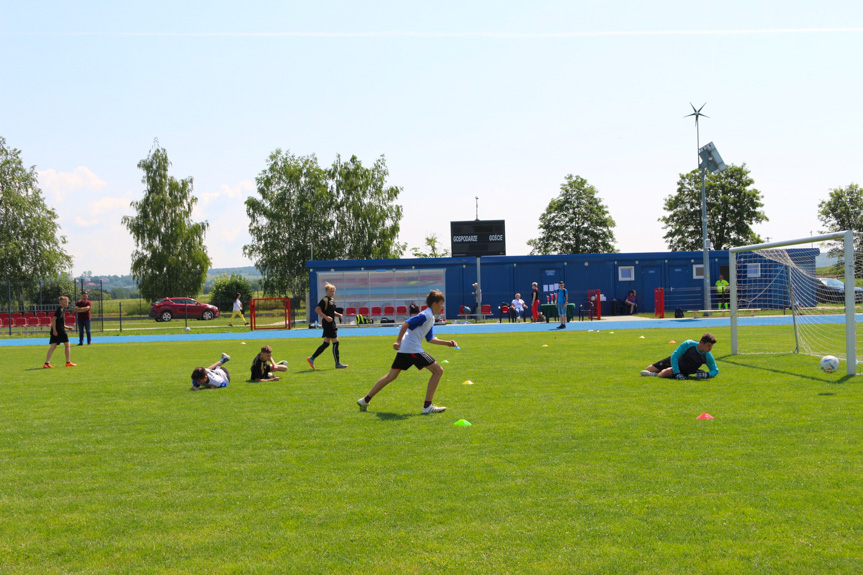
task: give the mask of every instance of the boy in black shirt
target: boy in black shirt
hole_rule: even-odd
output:
[[[332,284],[326,283],[325,288],[326,295],[322,298],[315,310],[316,314],[320,317],[323,329],[323,333],[322,337],[324,341],[307,361],[312,369],[316,369],[313,361],[332,343],[333,347],[333,353],[336,369],[343,369],[349,366],[340,362],[339,342],[337,333],[338,329],[335,323],[335,317],[343,318],[342,314],[337,312],[334,297],[336,289]]]
[[[273,374],[274,371],[287,371],[287,362],[283,361],[276,364],[272,358],[272,348],[267,345],[263,345],[260,352],[255,358],[251,366],[251,378],[254,382],[271,381],[280,381],[279,377]]]

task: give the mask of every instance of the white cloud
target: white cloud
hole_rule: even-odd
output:
[[[108,184],[100,178],[88,168],[83,166],[79,166],[72,172],[58,172],[53,169],[49,169],[38,172],[39,180],[41,187],[46,191],[52,194],[54,201],[61,202],[69,192],[80,190],[93,191],[98,191]]]
[[[82,227],[88,228],[94,226],[99,223],[99,219],[86,220],[79,216],[75,216],[74,220],[76,224]]]
[[[132,196],[131,192],[127,192],[123,197],[104,197],[90,203],[89,206],[90,215],[95,216],[117,211],[120,212],[127,211],[131,214],[131,200]]]

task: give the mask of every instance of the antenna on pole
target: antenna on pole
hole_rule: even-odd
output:
[[[476,221],[479,221],[478,212],[478,196],[475,196],[476,206],[476,218],[475,216]]]

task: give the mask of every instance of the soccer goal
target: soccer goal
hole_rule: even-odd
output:
[[[251,330],[278,329],[290,329],[291,325],[290,302],[288,298],[257,298],[251,300],[250,307],[250,322]]]
[[[863,277],[859,256],[855,257],[854,232],[846,231],[800,239],[738,247],[729,250],[729,263],[731,310],[731,355],[754,353],[800,353],[815,356],[833,355],[846,362],[848,375],[854,375],[857,370],[857,359],[863,356],[857,346],[862,339],[858,329],[856,305],[863,303],[863,290],[855,289],[855,278]],[[833,253],[842,253],[836,263],[822,266],[822,273],[816,273],[816,257],[828,249]],[[788,329],[765,328],[779,325]]]

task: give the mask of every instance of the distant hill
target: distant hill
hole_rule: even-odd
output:
[[[247,267],[225,268],[214,268],[208,271],[206,283],[211,283],[217,276],[236,274],[250,281],[258,280],[263,277],[256,267],[252,266],[245,266]]]

